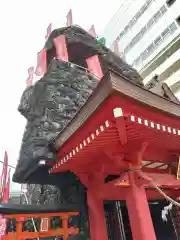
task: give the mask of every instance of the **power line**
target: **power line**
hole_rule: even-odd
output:
[[[8,164],[8,167],[10,167],[14,169],[16,168],[13,166]],[[4,162],[0,160],[0,164],[1,162],[3,165]]]

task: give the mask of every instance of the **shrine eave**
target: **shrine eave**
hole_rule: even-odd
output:
[[[180,117],[180,105],[174,102],[168,100],[154,93],[153,93],[146,89],[134,84],[127,79],[123,76],[117,73],[113,70],[109,70],[103,78],[99,84],[97,88],[83,107],[79,111],[66,127],[59,135],[55,141],[55,148],[58,149],[87,121],[104,102],[113,96],[119,96],[131,101],[134,101],[134,105],[140,105],[145,108],[149,110],[155,111],[166,116],[173,117],[177,122],[177,118]]]

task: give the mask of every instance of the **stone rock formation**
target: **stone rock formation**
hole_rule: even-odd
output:
[[[85,58],[98,54],[104,75],[109,68],[112,68],[133,84],[137,84],[143,87],[142,80],[137,71],[131,67],[107,48],[99,43],[90,35],[78,26],[71,27],[63,28],[54,30],[46,43],[48,68],[44,76],[32,86],[27,87],[23,93],[18,109],[21,114],[27,119],[27,122],[23,137],[17,166],[13,178],[14,182],[24,183],[28,183],[28,194],[29,202],[33,204],[58,204],[79,203],[86,207],[86,192],[85,188],[74,174],[69,172],[64,173],[60,173],[54,176],[49,176],[47,165],[43,166],[39,165],[41,161],[50,162],[55,162],[57,157],[57,153],[50,143],[56,138],[59,133],[67,124],[84,104],[97,86],[99,80],[85,71],[86,66]],[[67,40],[67,46],[69,58],[69,62],[65,62],[57,60],[53,57],[54,51],[53,38],[63,34]],[[83,216],[82,231],[86,231],[88,218],[85,212],[81,215]]]

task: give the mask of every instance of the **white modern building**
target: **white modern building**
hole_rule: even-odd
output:
[[[144,84],[150,84],[155,76],[158,76],[158,81],[161,82],[165,81],[175,94],[176,96],[180,98],[180,0],[120,0],[120,7],[107,26],[102,34],[106,40],[106,45],[113,50],[113,44],[115,40],[117,40],[121,54],[126,60],[130,64],[139,71],[144,80]]]

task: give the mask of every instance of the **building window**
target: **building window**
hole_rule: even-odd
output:
[[[148,49],[148,53],[151,54],[153,52],[154,48],[154,44],[153,43],[149,45],[147,49]]]
[[[154,0],[147,0],[146,2],[142,7],[135,15],[131,20],[125,27],[123,31],[119,34],[119,38],[122,38],[134,25],[137,21],[144,13],[149,7]]]
[[[162,33],[162,37],[165,38],[168,34],[169,36],[170,31],[169,28],[166,28]]]
[[[127,52],[135,46],[139,41],[150,29],[167,11],[167,9],[165,5],[163,5],[152,17],[147,23],[140,31],[132,40],[126,47],[124,50],[124,53],[127,54]]]
[[[160,44],[162,41],[162,37],[160,36],[156,38],[154,42],[154,43],[156,46],[160,45]]]
[[[173,33],[174,33],[177,28],[176,24],[173,22],[169,27],[169,28],[172,34]]]
[[[168,7],[169,7],[177,0],[167,0],[166,3]]]
[[[154,18],[152,18],[148,21],[147,26],[148,29],[152,27],[155,23],[155,22]]]
[[[177,27],[175,23],[174,22],[172,23],[162,32],[161,33],[153,42],[153,43],[150,44],[140,55],[133,63],[133,66],[136,67],[142,63],[140,62],[142,62],[148,58],[156,49],[157,47],[161,45],[164,40],[169,36],[171,35],[176,31]]]
[[[176,17],[176,21],[180,27],[180,14],[177,19]]]
[[[165,5],[163,5],[160,10],[162,15],[167,11],[167,9]]]

